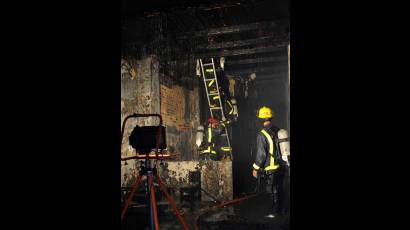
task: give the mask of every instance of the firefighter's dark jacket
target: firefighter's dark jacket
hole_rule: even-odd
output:
[[[256,149],[256,154],[255,161],[252,167],[256,170],[263,169],[266,171],[274,171],[278,169],[283,162],[281,158],[280,149],[278,143],[277,133],[279,129],[271,124],[265,127],[257,134]]]
[[[219,136],[224,133],[224,128],[230,125],[231,121],[229,120],[220,123],[220,127],[216,128],[211,128],[210,124],[206,129],[205,132],[205,140],[202,144],[201,146],[204,147],[214,147],[215,143],[215,138]]]
[[[208,147],[208,145],[212,145],[215,141],[215,137],[216,137],[222,134],[222,128],[212,128],[209,126],[206,130],[206,139],[205,143]]]
[[[218,153],[215,151],[215,138],[220,135],[222,134],[223,130],[222,128],[211,128],[210,124],[205,131],[205,139],[203,143],[201,145],[201,150],[202,148],[201,154],[208,153],[214,154]]]

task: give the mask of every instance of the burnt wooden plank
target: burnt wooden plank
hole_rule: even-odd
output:
[[[268,67],[262,67],[250,68],[234,70],[229,71],[225,71],[225,74],[230,75],[236,76],[241,75],[245,75],[250,74],[255,72],[258,77],[258,73],[275,74],[280,74],[278,75],[284,74],[284,77],[287,77],[288,66],[284,66],[282,67],[274,67],[276,68]]]
[[[238,65],[249,64],[260,63],[279,62],[288,61],[288,57],[286,56],[275,56],[273,57],[253,58],[249,59],[237,60],[226,60],[226,66]]]
[[[286,53],[287,43],[285,45],[285,43],[279,46],[274,46],[260,47],[248,49],[227,50],[216,51],[210,52],[198,53],[194,55],[198,58],[215,57],[221,57],[234,56],[252,54],[275,52],[281,51]]]
[[[260,44],[265,43],[273,43],[274,41],[274,37],[272,36],[264,36],[258,38],[243,40],[234,41],[224,42],[219,43],[211,44],[206,45],[204,44],[197,46],[198,49],[212,49],[231,48],[245,46]]]
[[[270,30],[271,29],[278,29],[283,28],[288,26],[289,22],[288,20],[279,20],[277,21],[268,21],[237,25],[222,27],[214,28],[210,28],[206,30],[198,31],[190,33],[186,33],[182,35],[177,37],[177,39],[191,39],[194,37],[211,36],[215,36],[224,34],[235,33],[243,32],[253,30],[266,29]]]

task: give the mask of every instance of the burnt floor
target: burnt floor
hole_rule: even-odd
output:
[[[200,230],[211,229],[261,229],[284,230],[289,229],[289,216],[278,216],[273,218],[265,217],[269,214],[270,206],[272,201],[270,194],[261,194],[237,204],[225,207],[201,216],[198,222]],[[150,229],[149,224],[150,219],[148,214],[146,205],[141,204],[135,206],[129,210],[126,222],[122,229]],[[194,229],[195,223],[194,219],[197,213],[207,207],[215,205],[215,203],[210,201],[206,202],[202,201],[189,202],[183,201],[182,204],[178,197],[174,199],[177,205],[183,213],[184,218],[191,229]],[[182,228],[174,214],[172,209],[164,199],[158,202],[160,229],[165,229],[174,230]]]
[[[200,229],[261,229],[284,230],[289,229],[289,218],[287,215],[283,216],[277,216],[273,218],[266,217],[270,212],[270,206],[272,202],[272,197],[268,194],[261,194],[257,196],[241,202],[237,204],[223,208],[218,211],[202,216],[199,222]]]

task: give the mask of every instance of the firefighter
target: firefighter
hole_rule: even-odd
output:
[[[202,143],[200,147],[201,151],[200,152],[200,160],[218,160],[218,155],[216,150],[215,143],[216,137],[220,135],[222,131],[221,127],[220,129],[219,121],[213,117],[208,118],[208,126],[205,131],[205,139]]]
[[[268,217],[273,217],[284,214],[283,212],[284,180],[286,168],[289,164],[288,159],[289,149],[281,147],[289,145],[281,145],[282,142],[288,142],[287,134],[286,130],[274,126],[272,122],[273,112],[270,108],[264,106],[259,109],[257,116],[263,126],[261,130],[257,135],[256,147],[257,149],[252,173],[253,177],[258,178],[258,175],[264,179],[262,181],[266,183],[267,190],[272,194],[273,200],[272,208],[273,213],[268,215]],[[280,137],[278,137],[278,133],[280,133]],[[282,134],[286,133],[286,135]]]

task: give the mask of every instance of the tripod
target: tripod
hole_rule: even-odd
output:
[[[134,114],[125,118],[121,135],[121,142],[122,140],[126,121],[132,117],[141,117],[158,116],[160,119],[160,125],[158,129],[157,136],[157,144],[156,148],[155,155],[146,154],[142,156],[136,156],[120,159],[123,161],[134,159],[145,159],[145,166],[140,167],[139,175],[131,187],[131,192],[128,197],[126,201],[123,209],[121,213],[121,221],[123,222],[126,213],[129,205],[133,199],[135,193],[143,178],[146,177],[147,183],[147,192],[149,201],[147,203],[149,204],[151,229],[159,230],[159,224],[155,192],[153,184],[154,178],[156,178],[161,190],[164,194],[168,202],[172,207],[176,215],[184,230],[188,230],[189,229],[185,221],[178,210],[175,203],[170,195],[168,194],[167,189],[157,172],[156,165],[152,160],[162,160],[168,157],[163,155],[161,149],[161,154],[158,154],[160,133],[161,129],[162,121],[161,115],[157,114]]]
[[[159,176],[155,165],[152,167],[152,159],[150,159],[145,161],[145,167],[141,167],[140,173],[131,187],[131,192],[127,199],[124,207],[121,214],[121,220],[123,221],[129,205],[131,202],[139,185],[140,185],[144,176],[147,180],[147,192],[149,200],[150,213],[151,219],[151,227],[156,230],[159,230],[159,225],[157,207],[154,187],[153,183],[155,177],[161,190],[164,194],[169,204],[170,204],[183,228],[185,230],[189,229],[185,221],[178,210],[175,203],[172,198],[167,191],[166,187],[162,181]]]

